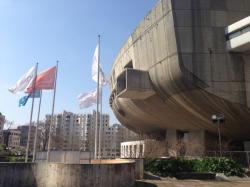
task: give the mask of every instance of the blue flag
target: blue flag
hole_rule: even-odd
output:
[[[27,96],[23,96],[19,101],[19,107],[24,106],[25,106],[30,96],[31,95],[25,95]]]
[[[39,90],[35,92],[35,93],[29,94],[25,96],[24,95],[21,99],[20,97],[19,103],[19,107],[24,106],[25,106],[28,100],[28,99],[33,97],[33,94],[34,94],[34,98],[40,98],[41,94],[41,91]]]
[[[41,91],[40,90],[36,90],[35,92],[31,94],[29,94],[31,99],[32,98],[34,93],[34,97],[35,98],[40,98],[41,94]]]

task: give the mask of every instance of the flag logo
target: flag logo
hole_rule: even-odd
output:
[[[26,73],[19,79],[15,85],[8,89],[11,93],[16,94],[16,93],[24,91],[32,84],[35,77],[36,72],[36,68],[34,65],[33,67],[29,69],[27,73]]]

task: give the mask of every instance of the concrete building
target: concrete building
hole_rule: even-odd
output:
[[[1,114],[3,113],[0,112],[0,144],[3,143],[3,131],[5,120],[5,116]]]
[[[153,157],[157,157],[166,156],[167,148],[161,141],[158,141],[150,139],[145,139],[147,140],[129,141],[125,142],[121,142],[121,149],[120,147],[121,153],[121,158],[130,158],[128,159],[135,158],[143,158],[153,156]]]
[[[107,158],[120,158],[120,143],[125,140],[122,139],[125,138],[121,135],[123,135],[123,129],[120,124],[115,124],[105,129],[103,143],[104,141],[104,147],[106,154],[102,157]]]
[[[113,142],[115,142],[115,146],[116,154],[115,152],[116,158],[117,158],[121,156],[121,144],[122,142],[133,141],[139,140],[139,135],[130,130],[124,126],[123,126],[119,124],[115,124],[111,127],[114,129],[114,133]]]
[[[120,151],[121,149],[121,156],[119,157],[124,158],[144,158],[145,145],[145,141],[143,140],[139,141],[133,141],[125,142],[121,142],[121,146]]]
[[[243,141],[250,141],[250,95],[249,82],[250,78],[249,49],[249,38],[245,37],[249,34],[249,18],[236,22],[250,15],[250,2],[245,0],[205,0],[201,1],[181,0],[161,0],[139,24],[121,49],[113,65],[110,80],[111,91],[110,98],[110,104],[118,120],[124,125],[136,132],[143,132],[166,142],[173,151],[178,144],[186,145],[184,151],[201,155],[206,150],[218,150],[217,135],[217,125],[213,124],[211,118],[212,114],[223,114],[227,122],[221,126],[222,137],[230,142],[229,146],[239,144],[238,149],[243,149]]]
[[[93,113],[84,115],[80,114],[76,114],[69,112],[64,111],[63,113],[55,115],[53,124],[52,133],[52,149],[57,150],[61,150],[82,151],[94,153],[95,141],[95,133],[96,115],[96,111],[93,111]],[[101,138],[101,149],[102,157],[106,158],[110,158],[113,154],[111,153],[113,149],[110,147],[113,142],[114,138],[114,128],[109,127],[109,115],[103,113],[102,117]],[[51,119],[51,115],[46,115],[46,124],[50,124]],[[100,125],[98,122],[98,134],[97,141],[99,144],[99,131]],[[97,145],[97,150],[99,150],[99,145]]]
[[[84,123],[85,115],[71,113],[71,112],[64,111],[60,114],[58,114],[54,115],[54,118],[52,132],[52,146],[51,146],[53,150],[69,150],[76,151],[83,150],[83,141]],[[50,124],[51,122],[51,115],[46,115],[46,124]]]
[[[100,140],[101,146],[101,157],[104,158],[119,158],[120,156],[120,143],[124,141],[133,140],[137,139],[137,135],[133,132],[122,126],[118,124],[110,125],[109,122],[109,115],[107,114],[102,114],[102,121],[100,137],[102,139]],[[87,151],[94,152],[95,142],[95,133],[96,115],[96,111],[93,111],[92,114],[87,114],[86,117],[84,125],[84,132],[83,136],[84,142],[84,151]],[[98,122],[98,135],[97,142],[99,143],[99,131],[100,125]],[[99,150],[99,144],[97,146],[97,150]]]
[[[119,144],[119,146],[121,142],[128,141],[135,141],[140,139],[139,135],[136,133],[130,130],[124,126],[123,126],[119,124],[114,124],[113,126],[117,129],[116,132],[117,132],[116,136]]]
[[[89,152],[93,157],[95,145],[95,134],[96,114],[96,110],[88,114],[76,114],[69,112],[64,111],[60,114],[54,115],[54,118],[52,130],[52,150],[74,151],[78,151]],[[108,114],[102,114],[101,121],[102,119],[102,124],[98,123],[98,127],[97,148],[98,152],[97,154],[99,157],[99,128],[100,130],[100,150],[102,158],[120,158],[120,143],[124,141],[132,140],[136,140],[138,138],[136,134],[124,127],[118,124],[110,126],[109,121],[110,118]],[[40,150],[44,151],[47,149],[48,129],[51,122],[51,116],[46,114],[46,119],[42,128],[43,137],[41,142],[46,145]]]
[[[112,129],[110,129],[109,122],[109,115],[107,114],[102,114],[101,118],[98,119],[100,119],[98,125],[98,133],[97,142],[99,142],[99,128],[101,128],[100,134],[101,150],[101,156],[104,158],[109,158],[111,154],[110,151],[110,144],[111,138],[109,137],[113,134]],[[84,132],[83,136],[84,142],[84,151],[94,152],[95,144],[95,133],[96,115],[96,111],[93,111],[92,114],[87,114],[85,119],[84,126]],[[99,150],[99,143],[97,146],[97,150]],[[102,120],[102,123],[100,127],[100,124],[100,120]],[[98,155],[99,157],[99,152]]]
[[[15,129],[7,129],[9,130],[4,130],[3,132],[4,140],[4,144],[7,146],[5,147],[12,148],[20,147],[20,138],[21,132],[19,130]]]
[[[104,142],[104,147],[106,154],[103,155],[105,159],[106,158],[120,158],[120,148],[121,142],[134,140],[138,140],[138,135],[125,127],[120,125],[121,124],[112,124],[114,125],[107,127],[109,128],[103,129],[105,130],[102,142]]]
[[[26,125],[20,126],[17,127],[17,128],[20,132],[20,146],[24,147],[25,148],[26,148],[28,140],[29,125],[27,123]],[[35,137],[36,127],[33,123],[31,126],[30,140],[29,143],[29,150],[31,151],[33,150]]]

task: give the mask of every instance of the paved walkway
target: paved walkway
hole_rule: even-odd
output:
[[[190,180],[157,180],[159,181],[151,180],[144,180],[142,181],[138,181],[136,187],[250,187],[250,180],[242,180],[225,182],[215,181],[208,181]]]

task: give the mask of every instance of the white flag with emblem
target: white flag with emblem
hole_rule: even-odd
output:
[[[97,100],[97,92],[96,90],[94,91],[90,91],[92,92],[80,94],[77,98],[78,98],[80,107],[81,109],[84,108],[88,108],[92,106],[94,104],[96,104]]]
[[[107,84],[107,81],[104,73],[100,64],[99,63],[99,44],[98,44],[95,50],[94,56],[93,57],[92,72],[92,78],[96,83],[98,79],[98,63],[100,67],[99,72],[99,82],[100,86],[103,86]]]
[[[14,94],[18,93],[19,92],[25,91],[32,83],[35,77],[35,71],[36,67],[35,66],[31,68],[30,68],[28,72],[23,75],[17,82],[15,85],[8,89],[8,90]]]

